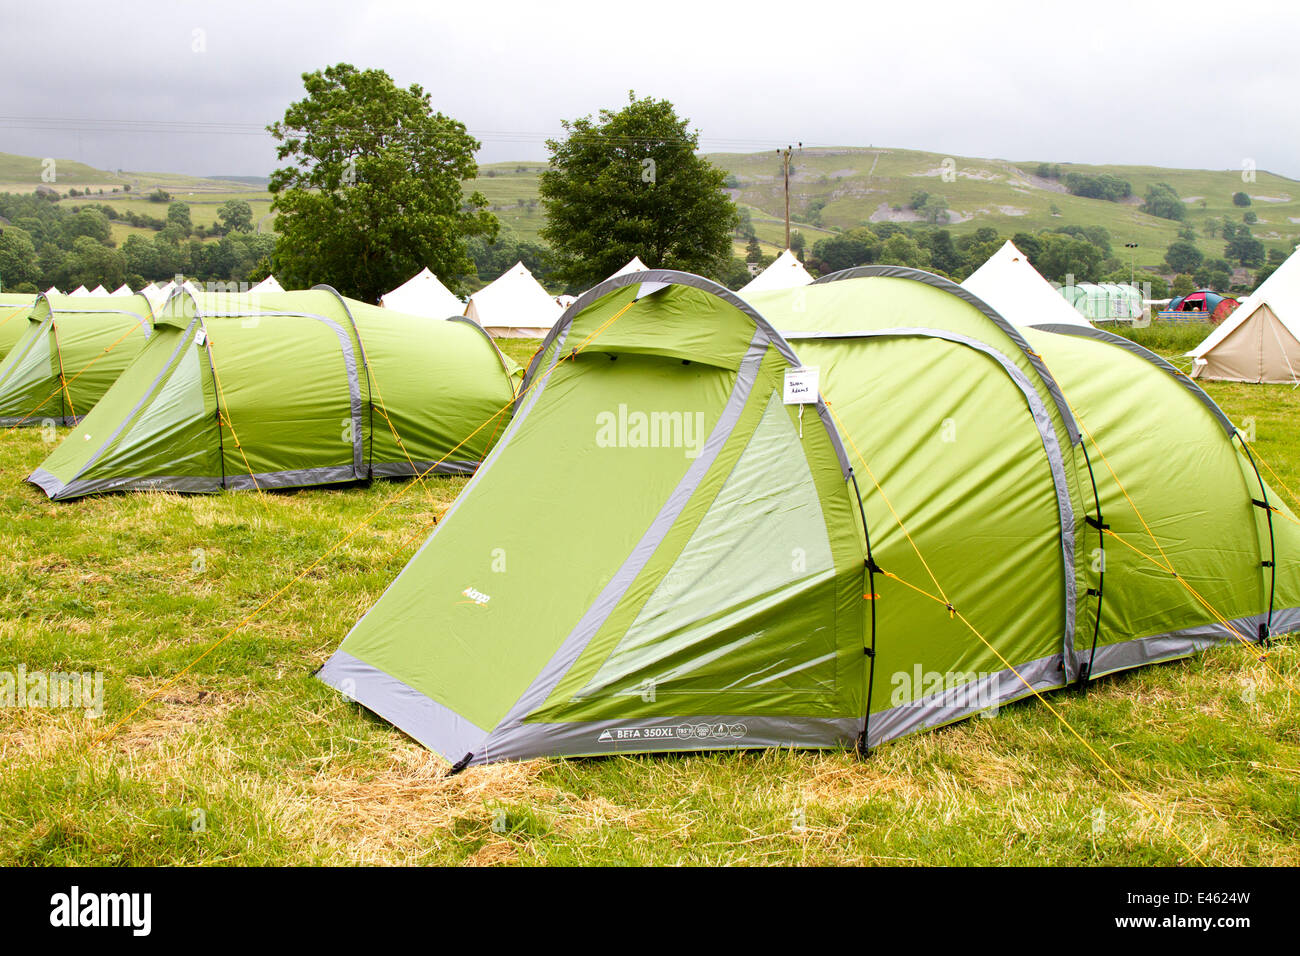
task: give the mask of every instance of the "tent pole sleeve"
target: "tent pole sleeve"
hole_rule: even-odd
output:
[[[1087,667],[1080,670],[1077,686],[1083,688],[1090,678],[1094,664],[1099,635],[1104,588],[1105,560],[1105,530],[1108,526],[1104,522],[1097,486],[1085,442],[1081,442],[1079,446],[1083,449],[1085,461],[1088,471],[1096,508],[1096,527],[1098,532],[1101,563],[1098,575],[1098,583],[1096,591],[1097,603],[1094,631]]]
[[[51,333],[58,363],[60,386],[59,392],[60,398],[60,423],[66,425],[71,424],[68,419],[67,410],[70,409],[75,417],[75,410],[72,406],[63,364],[61,345],[59,340],[57,323],[55,322],[53,313],[51,313]]]
[[[1260,488],[1262,501],[1266,516],[1269,533],[1270,557],[1268,564],[1270,572],[1269,599],[1267,617],[1259,635],[1260,643],[1267,641],[1272,632],[1272,622],[1275,599],[1276,569],[1276,546],[1272,516],[1273,508],[1269,502],[1266,487],[1248,444],[1237,435],[1238,440],[1252,466]]]
[[[856,748],[858,755],[863,758],[869,755],[869,728],[871,705],[874,687],[874,674],[876,659],[876,641],[877,629],[874,575],[878,568],[873,558],[868,525],[855,472],[851,468],[850,473],[863,529],[866,549],[867,596],[870,606],[870,632],[869,645],[863,649],[868,660],[868,675],[863,724]]]
[[[216,407],[215,418],[217,426],[219,461],[221,473],[220,486],[223,490],[227,488],[226,473],[224,463],[224,440],[222,432],[222,416],[221,393],[218,387],[211,351],[210,339],[207,332],[205,324],[199,316],[200,328],[205,338],[203,349],[209,365],[210,375],[213,384],[214,402]]]

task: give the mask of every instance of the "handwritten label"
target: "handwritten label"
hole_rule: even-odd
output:
[[[814,404],[818,401],[819,391],[819,367],[798,367],[787,369],[784,374],[784,388],[783,395],[785,404]]]

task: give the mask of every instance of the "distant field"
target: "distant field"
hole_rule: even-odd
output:
[[[64,200],[71,204],[84,203],[103,204],[122,212],[133,210],[141,215],[166,218],[167,202],[150,202],[146,196],[158,188],[168,192],[172,201],[186,202],[190,207],[192,224],[208,226],[214,225],[220,205],[233,198],[249,202],[259,232],[270,231],[270,195],[265,188],[245,181],[213,179],[165,173],[112,172],[100,170],[68,160],[55,159],[53,182],[43,179],[44,166],[41,159],[0,153],[0,192],[28,193],[41,186],[54,189],[67,196],[73,188],[90,194]],[[138,234],[148,238],[155,234],[153,230],[116,221],[111,224],[112,240],[120,245],[129,235]],[[122,188],[129,185],[129,193]]]
[[[1300,240],[1300,182],[1260,171],[1254,183],[1244,183],[1240,171],[1187,170],[1137,166],[1093,166],[1061,163],[1062,172],[1111,173],[1132,182],[1135,198],[1125,204],[1071,196],[1057,180],[1041,180],[1034,174],[1039,160],[1020,162],[959,157],[913,150],[848,148],[800,150],[793,160],[791,186],[791,227],[800,229],[810,242],[825,234],[807,222],[805,214],[814,200],[826,201],[819,218],[824,230],[840,230],[880,221],[918,222],[919,218],[906,207],[917,189],[945,197],[953,217],[946,227],[959,234],[989,225],[1003,234],[1054,228],[1064,225],[1103,226],[1110,231],[1117,254],[1124,254],[1123,242],[1137,241],[1136,264],[1158,267],[1168,246],[1177,236],[1180,224],[1146,215],[1138,208],[1149,184],[1169,182],[1187,203],[1187,220],[1198,233],[1197,244],[1208,257],[1222,255],[1222,240],[1203,237],[1207,218],[1228,219],[1240,225],[1245,210],[1232,204],[1232,194],[1242,190],[1256,198],[1250,208],[1261,220],[1251,230],[1266,246],[1290,252]],[[760,240],[773,252],[784,246],[784,201],[780,164],[773,154],[714,153],[707,158],[738,178],[740,186],[731,192],[738,203],[749,206]],[[497,215],[521,236],[533,237],[541,224],[541,214],[518,204],[536,198],[536,164],[501,163],[482,166],[480,177],[469,185],[485,193]],[[944,181],[947,160],[952,181]]]
[[[1120,254],[1123,241],[1138,241],[1137,264],[1158,266],[1169,243],[1177,237],[1179,224],[1144,214],[1137,209],[1149,184],[1167,181],[1187,203],[1187,221],[1202,236],[1207,218],[1229,219],[1240,225],[1245,209],[1232,205],[1232,194],[1242,190],[1255,197],[1251,207],[1261,220],[1251,231],[1268,246],[1290,251],[1300,239],[1300,182],[1260,171],[1254,183],[1243,183],[1241,171],[1184,170],[1137,166],[1090,166],[1061,163],[1062,175],[1072,171],[1113,174],[1131,182],[1135,198],[1124,204],[1068,195],[1058,181],[1039,179],[1034,173],[1038,163],[950,157],[943,154],[893,149],[806,149],[795,154],[791,184],[791,216],[796,219],[814,198],[827,202],[821,216],[825,225],[844,228],[880,221],[916,221],[916,215],[906,208],[913,192],[919,189],[946,197],[953,218],[948,227],[959,234],[988,224],[1005,234],[1071,225],[1107,227]],[[737,199],[778,215],[784,203],[779,163],[771,154],[711,154],[708,158],[740,179]],[[1197,239],[1198,245],[1209,255],[1221,254],[1223,240]]]
[[[1241,171],[1061,164],[1061,172],[1110,173],[1132,182],[1134,197],[1123,204],[1071,196],[1058,181],[1035,176],[1038,162],[967,158],[922,151],[878,148],[809,148],[795,153],[791,182],[791,220],[810,243],[835,231],[883,221],[918,222],[920,218],[907,207],[917,189],[945,197],[952,217],[946,227],[959,234],[987,225],[1006,235],[1071,225],[1104,227],[1110,232],[1115,252],[1123,258],[1123,242],[1137,242],[1136,264],[1156,268],[1181,225],[1139,212],[1140,201],[1150,183],[1169,182],[1186,202],[1188,224],[1196,230],[1198,247],[1209,257],[1222,255],[1223,241],[1204,236],[1208,218],[1242,223],[1245,210],[1232,204],[1232,194],[1241,190],[1254,197],[1249,209],[1260,219],[1251,232],[1270,248],[1289,253],[1300,241],[1300,182],[1259,170],[1253,182],[1243,182]],[[44,184],[65,193],[72,188],[98,190],[89,200],[144,212],[166,208],[143,200],[146,193],[160,187],[191,206],[194,223],[211,224],[221,203],[233,197],[249,200],[262,232],[270,229],[270,194],[256,183],[160,173],[112,172],[58,159],[56,182]],[[784,247],[784,201],[779,164],[773,154],[715,153],[707,157],[739,180],[731,194],[750,214],[761,243],[772,253]],[[537,240],[545,219],[537,194],[537,175],[545,166],[537,162],[508,162],[480,165],[480,175],[465,186],[482,192],[502,223],[523,239]],[[0,191],[28,192],[42,184],[41,159],[0,153]],[[132,230],[118,225],[113,234],[120,241]],[[824,202],[814,226],[812,203]],[[130,194],[110,192],[130,184]]]

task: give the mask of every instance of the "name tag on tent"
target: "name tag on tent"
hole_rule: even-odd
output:
[[[203,347],[206,343],[206,334],[205,330],[200,329],[195,336],[195,342],[198,347]]]
[[[785,404],[816,404],[819,394],[819,367],[799,367],[788,369],[784,373],[784,385],[783,396]]]

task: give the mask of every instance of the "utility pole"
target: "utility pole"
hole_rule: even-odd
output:
[[[1126,242],[1125,247],[1130,249],[1131,261],[1131,285],[1135,286],[1135,251],[1138,247],[1138,243],[1134,242]]]
[[[794,148],[789,145],[783,150],[778,148],[777,153],[783,157],[785,211],[785,248],[789,251],[791,243],[790,214],[790,196],[789,183],[791,154]],[[801,141],[797,146],[801,149]]]

